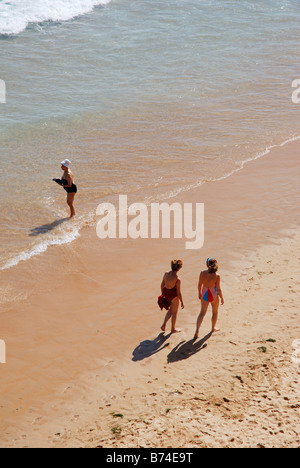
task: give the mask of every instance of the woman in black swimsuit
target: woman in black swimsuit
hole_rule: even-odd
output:
[[[74,205],[73,206],[75,196],[77,192],[77,187],[74,183],[74,178],[72,173],[69,167],[71,163],[68,159],[66,159],[61,163],[61,167],[64,172],[64,173],[61,180],[62,184],[61,184],[66,192],[67,192],[67,203],[70,208],[70,212],[71,212],[70,216],[71,218],[75,216],[75,212]]]

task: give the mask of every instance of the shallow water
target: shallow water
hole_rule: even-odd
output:
[[[265,153],[266,149],[300,135],[299,116],[300,106],[292,102],[292,81],[300,77],[298,38],[299,3],[281,0],[254,2],[177,0],[165,2],[113,0],[104,6],[95,1],[56,2],[39,2],[39,9],[32,7],[33,1],[0,2],[0,79],[6,80],[6,104],[0,104],[1,183],[0,204],[0,267],[10,266],[44,251],[50,245],[73,241],[79,234],[82,226],[93,221],[97,205],[103,200],[114,200],[117,194],[129,194],[138,201],[149,201],[166,198],[207,181],[223,177],[242,166],[243,162]],[[72,160],[72,166],[79,192],[76,198],[77,218],[70,222],[59,222],[66,217],[65,193],[50,180],[60,174],[60,161],[66,157]],[[4,12],[10,20],[3,21]]]

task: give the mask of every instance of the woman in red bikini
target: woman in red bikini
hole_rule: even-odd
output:
[[[199,288],[199,298],[201,301],[201,311],[197,321],[196,331],[194,339],[198,339],[199,331],[200,327],[207,312],[210,303],[212,306],[212,333],[221,330],[216,327],[218,316],[218,312],[221,298],[221,305],[224,305],[224,301],[220,283],[221,279],[217,272],[219,267],[216,259],[212,258],[208,258],[206,263],[208,270],[201,272],[200,276],[198,290]]]
[[[162,282],[161,287],[162,294],[166,300],[170,303],[170,307],[167,313],[163,324],[161,329],[164,333],[166,329],[167,322],[171,319],[172,326],[171,333],[178,333],[182,331],[176,328],[176,324],[177,316],[179,308],[179,304],[181,303],[181,308],[184,309],[184,306],[181,291],[181,281],[178,277],[178,273],[181,269],[183,265],[182,260],[173,260],[172,263],[172,270],[165,274]]]

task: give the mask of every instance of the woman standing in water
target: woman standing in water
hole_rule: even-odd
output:
[[[67,159],[65,159],[61,164],[61,168],[64,172],[61,180],[61,184],[66,192],[67,192],[67,203],[70,209],[70,216],[71,218],[75,216],[74,199],[77,192],[77,187],[74,183],[74,178],[70,168],[71,161]]]
[[[167,323],[171,319],[172,326],[171,333],[178,333],[182,331],[176,328],[176,324],[177,316],[179,308],[179,304],[181,303],[181,308],[184,309],[184,306],[181,291],[181,281],[178,277],[178,273],[181,269],[183,265],[182,260],[174,260],[171,265],[172,271],[165,273],[161,286],[161,290],[162,294],[166,300],[171,304],[165,318],[164,322],[161,328],[162,331],[165,332]]]
[[[196,331],[194,339],[198,339],[199,334],[199,330],[201,326],[210,304],[212,305],[212,333],[221,330],[215,327],[218,319],[218,312],[221,298],[221,305],[224,305],[224,301],[222,292],[221,287],[221,279],[217,272],[219,267],[216,259],[212,258],[208,258],[206,263],[208,270],[202,271],[200,275],[198,288],[199,290],[199,298],[201,301],[201,311],[197,321]]]

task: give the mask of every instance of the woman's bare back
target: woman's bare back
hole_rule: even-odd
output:
[[[164,279],[166,289],[171,289],[175,288],[176,284],[177,284],[178,278],[177,273],[176,273],[172,271],[165,273]]]
[[[207,269],[206,271],[201,271],[201,278],[204,286],[209,289],[209,288],[213,288],[217,286],[218,278],[219,275],[215,274],[217,273],[210,274]]]

